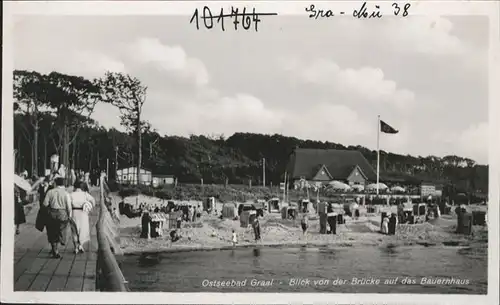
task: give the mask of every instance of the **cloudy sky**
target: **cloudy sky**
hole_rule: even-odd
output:
[[[39,17],[31,16],[17,19],[14,29],[14,68],[46,72],[55,71],[94,78],[99,77],[107,70],[128,73],[139,78],[149,88],[143,115],[160,133],[170,135],[223,134],[227,137],[236,132],[275,133],[307,139],[337,142],[346,145],[361,145],[376,149],[377,115],[401,132],[396,135],[381,135],[381,149],[397,153],[440,156],[455,154],[472,158],[481,163],[487,163],[488,131],[488,20],[482,16],[430,18],[414,16],[403,20],[387,19],[372,21],[343,18],[325,21],[313,21],[301,16],[262,17],[259,32],[198,31],[188,23],[189,16],[129,16],[119,17],[103,16]],[[93,117],[104,127],[119,126],[118,111],[107,105],[99,105]]]

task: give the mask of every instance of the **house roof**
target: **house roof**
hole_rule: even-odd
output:
[[[153,174],[151,175],[155,178],[174,178],[174,175],[167,175],[157,174]]]
[[[322,165],[325,165],[333,180],[342,179],[346,179],[352,172],[357,165],[367,178],[372,181],[376,181],[376,174],[372,167],[361,152],[353,150],[318,149],[305,149],[297,148],[291,156],[288,169],[291,174],[291,177],[295,179],[302,177],[310,179],[315,175]]]
[[[348,175],[349,177],[357,168],[359,172],[365,179],[369,179],[368,178],[361,168],[357,165],[353,165],[352,167],[351,165],[351,170]]]
[[[332,178],[331,174],[330,174],[326,165],[322,164],[318,164],[318,165],[313,167],[310,177],[314,177],[317,176],[322,169],[325,169],[325,173],[331,178]]]

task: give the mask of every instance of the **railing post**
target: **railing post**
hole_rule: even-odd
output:
[[[109,214],[105,199],[105,194],[107,185],[105,185],[105,175],[101,173],[100,182],[100,190],[99,199],[100,203],[99,208],[99,216],[96,229],[97,229],[97,234],[98,246],[99,246],[97,258],[96,289],[102,291],[128,291],[126,285],[127,281],[125,279],[115,258],[115,256],[111,248],[110,235],[111,230],[110,229],[113,224]]]

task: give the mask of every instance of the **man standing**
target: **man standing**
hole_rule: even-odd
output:
[[[255,241],[259,241],[261,239],[260,232],[260,224],[258,220],[258,217],[256,217],[253,222],[252,225],[254,232],[255,237]]]
[[[195,222],[196,221],[196,217],[197,211],[196,207],[192,206],[193,210],[192,211],[192,222]]]
[[[330,231],[326,233],[331,234],[336,234],[337,215],[338,214],[334,211],[333,206],[330,202],[327,207],[327,221],[330,228]]]
[[[55,178],[55,187],[47,192],[44,199],[43,204],[47,209],[47,220],[46,227],[48,240],[52,247],[51,254],[53,258],[61,258],[61,256],[58,249],[59,243],[64,244],[65,242],[65,232],[69,221],[72,215],[71,198],[64,186],[64,179],[60,176]]]

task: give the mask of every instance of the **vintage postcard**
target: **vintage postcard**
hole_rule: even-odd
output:
[[[295,2],[275,1],[215,2],[111,1],[4,2],[2,113],[2,193],[1,302],[72,303],[272,304],[295,303],[395,304],[498,304],[499,248],[499,106],[500,4],[495,1],[341,1]]]

